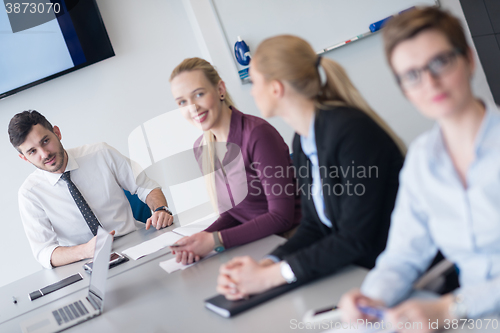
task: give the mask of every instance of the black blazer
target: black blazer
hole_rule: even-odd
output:
[[[297,174],[298,188],[301,194],[302,213],[303,217],[295,235],[287,242],[274,250],[271,254],[288,262],[299,281],[304,281],[330,274],[347,265],[354,264],[369,268],[374,267],[376,257],[385,249],[390,222],[391,213],[394,207],[398,186],[398,177],[404,158],[397,146],[387,133],[367,115],[358,109],[339,107],[329,110],[321,110],[316,113],[315,124],[315,132],[325,208],[325,214],[332,223],[332,229],[322,223],[317,214],[312,197],[308,195],[312,181],[312,168],[309,160],[302,150],[299,135],[295,134],[293,145],[293,159]]]

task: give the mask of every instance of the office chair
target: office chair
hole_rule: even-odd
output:
[[[418,279],[414,286],[414,289],[421,290],[427,290],[442,295],[446,294],[458,288],[459,286],[459,272],[457,267],[451,262],[445,259],[440,251],[436,256],[424,275]]]
[[[134,218],[138,221],[145,223],[146,223],[148,218],[152,216],[152,214],[150,208],[143,202],[139,199],[137,195],[133,195],[128,191],[124,190],[126,196],[131,206]]]

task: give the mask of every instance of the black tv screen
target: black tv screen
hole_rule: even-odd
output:
[[[4,0],[5,10],[0,10],[0,99],[49,80],[114,56],[114,52],[95,0],[26,0],[18,1]]]

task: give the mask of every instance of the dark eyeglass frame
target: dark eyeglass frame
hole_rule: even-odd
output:
[[[422,80],[422,75],[425,71],[429,71],[429,72],[434,78],[438,78],[442,75],[446,73],[446,70],[442,71],[437,71],[433,68],[433,64],[439,59],[443,58],[447,59],[450,65],[449,69],[453,66],[458,56],[465,56],[466,53],[460,49],[456,48],[449,51],[445,51],[438,54],[434,57],[424,66],[420,68],[415,68],[408,71],[400,75],[399,74],[395,74],[396,79],[399,86],[403,89],[413,88],[417,87],[421,84]],[[407,75],[411,72],[417,73],[417,78],[414,83],[405,84],[404,81],[403,76]]]

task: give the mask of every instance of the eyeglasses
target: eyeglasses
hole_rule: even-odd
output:
[[[435,78],[437,78],[448,72],[453,68],[456,63],[456,59],[458,55],[462,55],[465,53],[457,49],[453,49],[455,50],[444,52],[439,54],[433,58],[424,66],[420,68],[410,70],[400,75],[396,75],[397,82],[403,89],[414,88],[421,84],[422,78],[422,74],[427,70]]]

